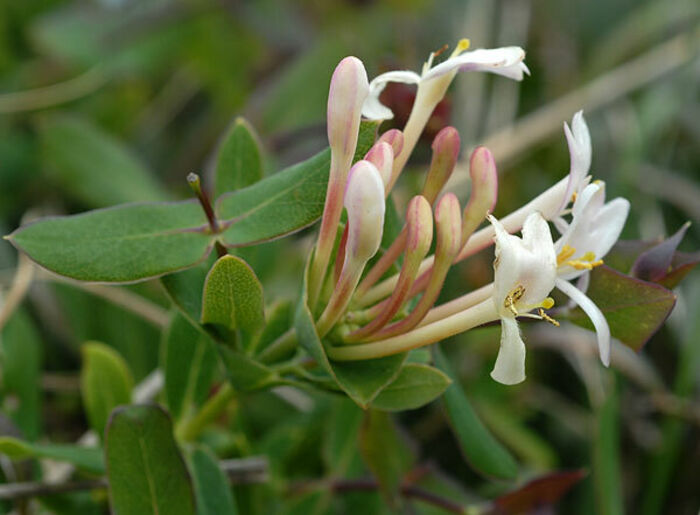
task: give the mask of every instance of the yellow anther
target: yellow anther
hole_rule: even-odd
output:
[[[555,300],[550,297],[548,297],[544,299],[545,300],[541,303],[541,307],[545,309],[550,309],[554,306],[555,302],[553,301]]]
[[[525,289],[521,284],[514,289],[508,293],[504,301],[504,307],[508,309],[512,312],[514,316],[518,316],[518,312],[514,304],[525,294]]]
[[[558,266],[570,259],[576,253],[576,249],[570,246],[565,244],[560,252],[557,257],[557,264]]]
[[[469,49],[470,45],[470,40],[466,38],[462,38],[458,43],[451,56],[451,57],[455,57],[457,56],[468,49]]]
[[[591,261],[575,260],[571,260],[564,263],[564,264],[568,265],[578,270],[590,270],[594,268],[603,264],[603,260]]]
[[[572,203],[576,201],[577,197],[577,194],[578,193],[574,192],[571,197],[571,200],[570,200]]]
[[[555,327],[559,327],[560,323],[545,313],[545,312],[541,307],[538,311],[539,316],[545,321],[555,326]]]

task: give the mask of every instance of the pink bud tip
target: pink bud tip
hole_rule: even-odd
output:
[[[429,249],[433,236],[433,223],[431,206],[427,200],[422,195],[417,195],[410,200],[407,210],[407,235],[406,252],[416,253],[424,256]]]
[[[393,167],[394,155],[392,147],[388,142],[378,141],[367,153],[365,156],[365,160],[370,162],[375,165],[381,176],[385,188],[391,176],[392,169]]]
[[[453,172],[459,154],[461,141],[458,131],[453,127],[448,126],[442,129],[437,135],[433,141],[432,146],[433,154],[429,171],[423,190],[423,194],[430,203],[433,203]]]
[[[435,209],[435,218],[437,231],[438,247],[443,247],[445,250],[444,255],[449,255],[454,257],[461,247],[460,243],[461,237],[462,214],[458,199],[453,193],[447,193],[440,198]]]
[[[498,175],[494,156],[488,148],[481,146],[475,149],[472,154],[470,160],[470,175],[472,182],[472,191],[470,199],[476,196],[481,197],[481,203],[487,206],[487,211],[492,211],[495,206],[497,198],[498,182]],[[487,214],[484,211],[483,216]]]
[[[366,71],[361,61],[355,57],[350,56],[343,59],[337,66],[333,74],[330,86],[327,110],[328,137],[331,148],[347,153],[354,153],[362,106],[369,90],[369,86]]]
[[[393,152],[394,157],[398,156],[401,152],[403,148],[404,142],[404,137],[403,132],[397,129],[392,129],[382,134],[378,140],[378,142],[387,142],[392,146]]]

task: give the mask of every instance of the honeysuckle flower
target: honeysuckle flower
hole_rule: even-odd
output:
[[[356,163],[350,171],[344,196],[344,204],[347,212],[348,230],[343,265],[338,282],[317,324],[318,333],[322,336],[326,334],[343,313],[348,304],[368,260],[372,258],[379,248],[382,236],[385,210],[384,195],[384,185],[380,174],[375,166],[368,161],[362,160]]]
[[[365,69],[361,61],[354,57],[346,57],[336,67],[331,80],[327,111],[327,130],[331,154],[329,179],[320,231],[313,262],[309,277],[309,305],[314,306],[318,298],[323,280],[325,276],[335,240],[337,227],[342,213],[343,197],[348,174],[356,148],[362,107],[368,93],[368,82]]]
[[[610,329],[604,316],[600,310],[585,294],[582,290],[573,285],[569,281],[588,274],[591,269],[602,263],[602,258],[608,253],[619,237],[629,212],[629,202],[623,198],[617,198],[605,204],[605,184],[599,180],[585,187],[577,197],[572,208],[572,221],[563,227],[563,234],[555,245],[557,256],[557,274],[556,287],[572,299],[587,315],[595,327],[601,360],[605,366],[609,366],[610,358]]]
[[[373,79],[369,86],[369,92],[362,109],[363,116],[370,119],[389,119],[393,117],[392,111],[380,103],[379,97],[388,82],[396,82],[414,84],[418,86],[414,103],[408,120],[403,130],[404,136],[404,150],[395,160],[391,179],[388,185],[388,190],[392,189],[417,141],[434,109],[444,96],[451,82],[459,71],[485,71],[501,75],[516,80],[522,80],[524,73],[529,73],[523,61],[525,53],[521,47],[506,47],[494,49],[482,49],[466,52],[469,47],[469,40],[462,38],[449,59],[433,67],[433,60],[440,52],[431,53],[420,75],[411,71],[393,71],[382,74]]]
[[[585,187],[589,180],[587,175],[591,165],[592,148],[591,143],[590,133],[584,118],[582,109],[572,117],[571,129],[565,121],[564,126],[564,130],[569,150],[570,158],[570,170],[568,178],[567,186],[560,209],[563,210],[574,194],[577,194]]]
[[[524,49],[515,46],[492,49],[478,49],[473,51],[465,52],[469,47],[469,40],[464,39],[459,42],[457,47],[449,59],[435,66],[431,66],[437,53],[431,53],[420,74],[408,70],[387,72],[378,76],[371,81],[369,88],[369,94],[363,107],[363,116],[369,119],[393,119],[393,112],[381,103],[379,98],[386,85],[390,82],[416,84],[425,88],[430,82],[434,82],[431,89],[435,96],[429,100],[437,104],[441,99],[450,83],[456,74],[461,71],[483,71],[498,74],[518,81],[522,80],[524,72],[530,74],[527,67],[523,62],[525,55]]]
[[[516,317],[525,314],[534,309],[540,309],[539,318],[548,318],[540,308],[550,308],[554,303],[548,296],[554,287],[556,276],[556,256],[549,226],[539,213],[533,213],[525,221],[522,231],[522,238],[509,234],[495,218],[489,215],[489,219],[495,230],[495,255],[494,268],[495,272],[492,299],[501,321],[502,328],[499,352],[491,376],[497,381],[508,385],[517,384],[525,379],[525,346],[521,336]]]

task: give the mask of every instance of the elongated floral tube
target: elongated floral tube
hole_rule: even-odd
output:
[[[432,323],[448,317],[459,312],[470,308],[478,304],[491,297],[493,290],[493,282],[473,291],[433,308],[428,313],[420,323],[418,327]]]
[[[426,346],[492,321],[498,320],[498,315],[490,298],[473,307],[455,314],[444,319],[412,330],[406,333],[369,343],[363,343],[338,347],[328,347],[326,351],[330,359],[337,361],[349,361],[373,359],[388,356]]]
[[[430,167],[422,190],[422,194],[428,201],[432,205],[453,173],[459,154],[461,143],[459,133],[454,127],[449,126],[444,128],[436,135],[431,146],[432,150],[432,157]]]
[[[409,203],[407,210],[407,233],[405,257],[399,277],[398,283],[396,288],[376,318],[360,329],[350,334],[344,341],[349,342],[358,341],[380,329],[390,321],[407,300],[413,282],[417,274],[421,262],[429,250],[433,237],[433,223],[431,207],[428,201],[422,196],[415,196]]]
[[[435,211],[435,218],[437,238],[435,261],[426,289],[418,303],[407,317],[379,331],[372,336],[373,340],[385,338],[406,332],[416,327],[436,302],[454,258],[459,251],[461,240],[461,211],[457,197],[451,193],[447,193],[438,201]]]
[[[343,206],[343,196],[347,178],[357,144],[358,135],[362,106],[368,94],[368,82],[366,72],[361,61],[354,57],[346,57],[336,67],[331,80],[327,111],[327,130],[331,154],[329,178],[320,231],[313,264],[309,278],[309,306],[312,310],[317,301],[330,259]]]
[[[377,251],[381,242],[385,210],[384,197],[384,187],[380,174],[372,163],[362,160],[353,166],[349,176],[344,201],[348,216],[348,233],[343,267],[339,279],[328,303],[317,324],[317,331],[321,337],[327,333],[343,314],[356,287],[366,263]]]
[[[476,148],[471,155],[470,160],[471,194],[463,214],[462,227],[462,239],[461,244],[463,247],[476,229],[493,209],[497,201],[498,179],[495,160],[490,150],[482,146]]]

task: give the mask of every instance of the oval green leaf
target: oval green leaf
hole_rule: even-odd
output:
[[[247,263],[238,257],[230,255],[226,255],[217,260],[205,279],[202,307],[201,323],[219,325],[229,330],[242,329],[248,331],[253,331],[264,325],[264,307],[262,286],[254,272]]]
[[[239,117],[235,119],[233,123],[224,136],[217,153],[215,177],[215,197],[252,185],[262,179],[263,174],[262,159],[259,140],[252,126],[244,119]]]
[[[94,342],[89,342],[82,345],[83,365],[81,372],[81,392],[87,415],[91,427],[98,435],[102,436],[109,416],[113,409],[120,405],[129,404],[133,385],[132,375],[126,363],[116,350],[105,344]]]
[[[194,265],[208,254],[213,239],[207,232],[207,220],[196,200],[170,203],[131,204],[64,217],[46,218],[19,228],[6,238],[40,265],[60,275],[84,281],[115,282],[131,282],[158,276]]]
[[[187,460],[194,485],[198,515],[234,515],[238,513],[234,500],[229,482],[220,467],[215,457],[203,447],[197,446],[187,453]]]
[[[196,328],[180,314],[178,313],[173,316],[164,336],[162,360],[164,375],[164,390],[166,403],[172,416],[177,420],[183,416],[187,416],[191,409],[202,404],[206,399],[215,377],[218,361],[214,342],[205,334]]]
[[[518,466],[515,460],[511,455],[492,435],[484,425],[472,407],[454,374],[450,369],[448,362],[436,344],[433,348],[433,354],[436,366],[452,379],[453,383],[448,387],[444,394],[444,401],[448,417],[451,423],[452,430],[456,437],[465,458],[476,471],[486,476],[502,479],[516,479],[518,471]]]
[[[105,450],[111,512],[116,515],[196,515],[193,489],[187,469],[174,440],[170,418],[161,408],[153,405],[119,407],[114,411],[107,426]]]
[[[385,411],[396,411],[416,409],[432,401],[443,393],[452,382],[447,375],[437,369],[427,365],[414,363],[406,363],[394,381],[382,390],[372,402],[373,408]]]

